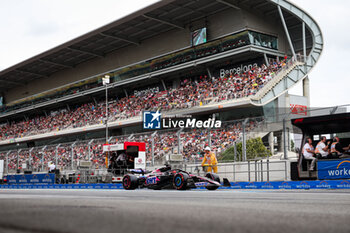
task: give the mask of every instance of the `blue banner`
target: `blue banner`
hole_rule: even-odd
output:
[[[7,183],[11,185],[20,184],[24,185],[27,184],[40,184],[44,185],[53,184],[55,183],[55,174],[51,173],[47,174],[24,174],[8,175],[7,178]]]
[[[281,181],[259,182],[231,182],[231,187],[220,187],[220,189],[276,189],[285,189],[289,190],[294,189],[350,189],[350,180],[314,180],[312,181]]]
[[[350,160],[348,159],[343,159],[339,160],[326,160],[322,161],[322,160],[317,162],[318,178],[319,179],[323,180],[324,179],[350,179]]]
[[[124,189],[121,183],[117,183],[119,184],[53,184],[49,185],[37,184],[30,184],[10,185],[0,185],[0,189]]]
[[[230,187],[221,187],[218,189],[259,189],[270,190],[283,189],[287,190],[296,189],[350,189],[350,180],[318,180],[314,181],[282,181],[260,182],[232,182]],[[55,184],[43,185],[34,184],[0,185],[0,189],[124,189],[121,183],[116,184]],[[206,190],[206,187],[200,187],[201,190]]]

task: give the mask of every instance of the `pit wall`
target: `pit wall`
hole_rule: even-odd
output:
[[[234,189],[238,190],[242,189],[263,190],[281,190],[320,189],[350,189],[350,180],[324,180],[322,181],[282,181],[260,182],[231,182],[231,187],[221,187],[218,189],[227,189],[231,190]],[[123,189],[122,184],[118,183],[119,184],[65,184],[43,185],[0,185],[0,189],[72,189],[92,189],[115,190],[119,190]],[[202,190],[206,188],[203,187],[198,189]]]

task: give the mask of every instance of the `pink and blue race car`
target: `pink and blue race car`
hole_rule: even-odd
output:
[[[171,166],[167,165],[153,171],[150,171],[142,169],[135,169],[129,170],[128,174],[124,175],[122,183],[125,190],[133,190],[139,188],[147,188],[157,190],[164,189],[168,189],[185,190],[195,188],[204,187],[209,190],[215,190],[221,186],[220,179],[218,175],[213,173],[207,173],[204,177],[191,174],[191,173],[178,169],[171,169]],[[224,186],[229,186],[230,184],[227,179],[224,179]]]

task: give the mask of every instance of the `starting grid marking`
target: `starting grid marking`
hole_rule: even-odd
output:
[[[270,189],[274,190],[279,189],[331,189],[350,189],[350,180],[319,180],[317,181],[282,181],[260,182],[231,182],[231,187],[221,187],[218,189],[254,189],[252,190],[261,189],[266,190]],[[23,185],[24,184],[16,185],[0,185],[0,189],[93,189],[116,190],[123,190],[122,184],[118,183],[119,184],[63,184],[41,185],[33,185],[29,184]],[[200,187],[199,189],[205,189],[205,187]]]

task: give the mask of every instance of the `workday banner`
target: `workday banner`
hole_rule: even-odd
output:
[[[256,189],[273,190],[279,189],[283,190],[302,189],[306,190],[311,189],[350,189],[350,180],[313,180],[311,181],[288,181],[254,182],[232,182],[230,187],[223,186],[218,189],[247,189],[252,190]],[[28,184],[6,185],[0,185],[0,189],[124,189],[121,183],[115,184],[94,184],[88,183],[90,184]],[[202,190],[207,188],[204,187],[197,188]]]
[[[317,162],[318,175],[318,179],[350,179],[350,159],[343,159],[341,160],[320,161]]]
[[[24,185],[29,184],[45,184],[43,185],[54,184],[55,182],[55,174],[49,173],[51,174],[26,174],[10,175],[7,177],[8,181],[8,184],[17,184],[15,185],[22,184]]]

